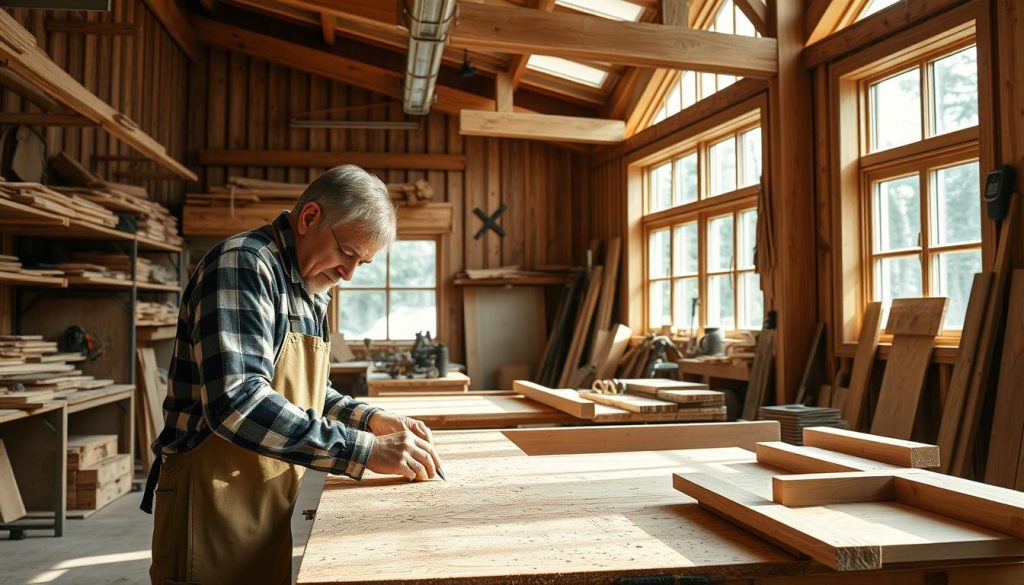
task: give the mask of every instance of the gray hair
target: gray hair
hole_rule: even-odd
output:
[[[310,183],[296,202],[292,212],[296,214],[309,202],[317,202],[323,214],[323,225],[332,229],[344,224],[353,224],[369,234],[372,242],[379,250],[388,246],[397,238],[397,222],[396,211],[386,186],[379,178],[355,165],[341,165],[326,171]]]

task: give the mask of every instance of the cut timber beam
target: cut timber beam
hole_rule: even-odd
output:
[[[384,95],[401,99],[402,73],[381,67],[371,65],[323,50],[294,43],[221,22],[192,15],[190,20],[198,40],[204,43],[234,51],[372,91]],[[435,106],[438,110],[449,113],[457,113],[464,109],[486,110],[493,111],[496,105],[494,99],[440,85],[436,87],[437,101]],[[516,111],[530,111],[520,107]]]
[[[460,132],[463,135],[529,139],[604,144],[617,144],[625,140],[625,123],[621,120],[610,120],[578,117],[520,113],[465,110],[460,112]]]
[[[198,151],[198,164],[205,166],[279,166],[303,168],[314,167],[331,167],[343,164],[352,164],[372,169],[427,170],[461,171],[466,169],[465,155],[455,155],[403,153],[399,154],[381,153],[290,150],[204,149]]]
[[[517,88],[526,70],[530,55],[528,54],[517,55],[512,57],[508,70],[510,78],[512,91]],[[548,12],[554,9],[555,4],[555,0],[534,0],[533,7],[537,10]]]
[[[837,453],[814,447],[796,446],[781,442],[765,442],[757,444],[755,450],[758,463],[800,474],[819,473],[830,473],[852,471],[893,470],[899,467],[841,453]]]
[[[635,66],[659,67],[731,74],[757,78],[770,78],[778,71],[777,44],[774,39],[747,37],[645,23],[618,22],[595,16],[559,12],[543,13],[529,9],[468,3],[461,3],[458,23],[451,31],[452,45],[473,50],[490,50],[514,54],[543,54],[572,59],[579,59]]]
[[[526,397],[581,419],[593,419],[595,415],[595,404],[588,400],[582,399],[575,390],[567,389],[552,389],[524,380],[513,380],[513,389]]]
[[[138,24],[121,22],[110,22],[84,21],[48,18],[45,24],[46,32],[51,33],[64,33],[94,35],[127,36],[134,36],[140,33],[141,28]]]
[[[786,507],[764,499],[752,493],[710,475],[696,473],[687,475],[673,474],[673,487],[697,500],[701,506],[711,509],[729,520],[753,531],[788,550],[796,550],[838,571],[879,569],[882,565],[882,546],[861,541],[809,519]]]
[[[80,126],[87,127],[100,125],[94,121],[77,114],[39,113],[2,112],[0,115],[0,124],[17,124],[31,126]]]
[[[891,501],[895,499],[895,481],[892,471],[862,472],[850,472],[824,473],[773,476],[772,481],[772,493],[773,501],[788,507],[823,506],[834,504]]]
[[[201,53],[201,47],[185,15],[174,0],[143,0],[173,39],[191,61],[199,61]]]
[[[908,468],[937,468],[940,464],[940,455],[938,446],[828,427],[812,427],[803,430],[804,446],[815,447]]]
[[[820,40],[834,31],[838,25],[848,7],[849,2],[841,0],[813,0],[809,5],[805,15],[805,44],[811,44]]]
[[[113,136],[185,179],[196,181],[198,176],[167,153],[166,148],[140,129],[131,119],[116,110],[87,89],[51,59],[37,44],[36,39],[8,13],[0,10],[0,37],[4,42],[0,43],[0,57],[15,74],[67,108],[97,123]]]
[[[321,25],[324,42],[328,45],[335,45],[336,37],[337,17],[330,14],[321,14]]]

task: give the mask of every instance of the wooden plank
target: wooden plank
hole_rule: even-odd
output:
[[[834,428],[824,427],[812,427],[803,430],[804,445],[857,456],[876,461],[909,468],[938,468],[940,461],[940,452],[938,446]]]
[[[139,440],[140,454],[144,469],[148,469],[153,463],[155,457],[150,447],[164,427],[163,404],[163,399],[166,392],[159,387],[157,370],[157,362],[154,347],[140,347],[136,351],[137,394],[139,398],[136,402],[137,416],[137,432]]]
[[[103,460],[118,454],[118,435],[69,435],[67,441],[67,466],[69,470],[76,470],[80,467],[89,467]]]
[[[832,531],[827,525],[807,519],[784,506],[772,503],[727,482],[707,474],[696,473],[683,475],[676,473],[673,477],[673,487],[694,498],[702,505],[790,550],[797,550],[838,571],[879,569],[882,565],[882,546],[859,540],[855,537]]]
[[[661,67],[730,74],[756,78],[768,78],[777,72],[777,44],[774,39],[743,37],[648,23],[621,22],[590,15],[558,12],[547,13],[529,9],[482,4],[467,3],[460,6],[459,24],[451,29],[451,42],[453,47],[501,52],[511,54],[543,54],[570,59],[578,59],[636,66]]]
[[[623,378],[618,380],[625,385],[626,390],[630,392],[648,394],[656,397],[659,392],[667,390],[704,390],[708,389],[708,385],[704,383],[673,380],[662,378],[641,378],[633,379]]]
[[[593,419],[595,415],[595,407],[594,402],[582,399],[577,391],[569,389],[552,389],[524,380],[514,380],[513,389],[526,397],[581,419]]]
[[[325,44],[333,46],[336,42],[337,16],[324,13],[320,15],[322,33]]]
[[[639,413],[670,412],[675,412],[678,408],[678,403],[637,395],[621,394],[617,395],[603,394],[583,390],[579,395],[590,400],[632,412]]]
[[[843,419],[847,421],[852,429],[860,429],[863,418],[862,414],[868,395],[869,386],[880,334],[881,302],[872,302],[867,305],[862,320],[861,330],[850,376],[847,398],[842,404],[841,410]]]
[[[613,305],[615,298],[618,279],[621,251],[621,237],[612,237],[607,242],[604,263],[604,274],[597,313],[595,319],[595,331],[606,331],[611,325],[611,318]]]
[[[108,458],[94,464],[79,468],[75,473],[75,482],[69,481],[69,490],[71,485],[82,486],[93,486],[114,481],[121,477],[131,475],[132,467],[131,454],[123,453]]]
[[[0,123],[7,124],[19,124],[33,126],[61,126],[84,127],[94,127],[100,125],[96,122],[79,114],[39,113],[0,112]]]
[[[988,485],[938,473],[919,472],[897,474],[894,497],[902,503],[1024,539],[1024,495],[1014,490]]]
[[[633,330],[623,324],[617,324],[609,335],[609,341],[608,350],[602,355],[597,355],[595,362],[595,379],[606,379],[613,376],[628,345]]]
[[[738,447],[752,451],[757,443],[765,441],[777,441],[779,437],[779,424],[775,421],[753,422],[701,423],[670,425],[629,425],[625,426],[506,430],[501,433],[528,455],[554,455],[584,453],[608,453],[638,451]]]
[[[837,453],[814,447],[796,446],[781,442],[765,442],[756,444],[756,454],[758,463],[786,470],[796,474],[815,473],[832,473],[836,472],[898,469],[895,466],[841,453]]]
[[[891,471],[871,472],[850,472],[822,473],[773,476],[772,481],[773,502],[789,507],[822,506],[849,503],[892,501],[895,497],[895,479]]]
[[[751,366],[747,388],[743,406],[742,418],[746,420],[756,420],[760,409],[764,402],[771,377],[772,368],[774,361],[774,343],[776,329],[765,326],[759,335],[754,359]]]
[[[3,439],[0,439],[0,522],[4,523],[13,522],[27,514],[6,448]]]
[[[1022,444],[1024,440],[1024,394],[1021,390],[1021,383],[1024,379],[1024,269],[1014,270],[1011,278],[1008,307],[1006,317],[998,384],[996,391],[991,436],[985,470],[985,483],[1010,488],[1016,487],[1024,478],[1019,478],[1019,469],[1024,463]]]
[[[893,299],[886,327],[886,334],[893,335],[936,336],[941,329],[948,302],[946,297],[936,297],[932,298]]]
[[[279,166],[305,168],[316,167],[328,168],[343,164],[353,164],[369,169],[408,169],[461,171],[466,169],[466,157],[462,155],[434,154],[402,154],[371,152],[341,152],[298,150],[268,150],[217,148],[207,148],[198,150],[198,164],[209,166]]]
[[[940,472],[948,473],[954,458],[955,449],[964,414],[964,409],[975,363],[979,337],[993,280],[993,274],[989,272],[976,274],[973,281],[956,359],[949,384],[938,435],[937,443],[943,456],[940,465]]]
[[[595,144],[616,144],[625,140],[625,124],[622,120],[602,119],[528,113],[483,111],[465,109],[460,112],[460,134],[467,136],[479,136],[572,142]]]
[[[894,333],[893,341],[881,387],[877,407],[871,426],[871,433],[902,439],[909,439],[912,433],[933,348],[934,336],[940,330],[948,299],[944,297],[925,299],[894,299],[886,328]]]
[[[579,307],[576,317],[575,325],[569,351],[559,381],[558,386],[568,386],[577,369],[583,349],[582,347],[591,325],[603,272],[603,266],[594,266],[591,272],[585,297]]]

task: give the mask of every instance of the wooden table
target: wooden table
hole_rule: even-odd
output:
[[[484,584],[620,583],[623,578],[665,576],[704,576],[716,583],[775,585],[786,583],[805,585],[961,583],[966,584],[1022,582],[1024,564],[1002,560],[979,563],[964,561],[887,568],[871,572],[837,573],[813,561],[796,557],[705,510],[672,486],[671,475],[684,470],[726,472],[751,466],[749,450],[756,441],[778,440],[778,427],[771,422],[749,423],[444,432],[435,435],[448,480],[416,483],[368,473],[361,482],[333,476],[327,479],[297,580],[300,585],[353,583]],[[352,562],[352,551],[359,551],[359,562]]]
[[[444,378],[408,378],[402,377],[394,379],[385,373],[373,372],[368,372],[367,377],[368,396],[377,396],[384,392],[394,392],[413,393],[439,391],[454,391],[467,392],[470,382],[469,377],[459,372],[449,372]]]
[[[634,413],[602,404],[595,404],[595,419],[581,419],[509,391],[474,391],[465,393],[452,393],[448,395],[425,393],[412,396],[379,396],[360,399],[366,403],[381,407],[388,411],[422,420],[432,429],[478,429],[515,427],[521,425],[542,425],[620,424],[651,422],[682,422],[687,413]]]
[[[701,377],[705,383],[709,383],[712,378],[721,379],[743,381],[748,381],[750,374],[750,368],[745,366],[740,366],[725,362],[712,362],[690,359],[677,360],[679,375],[688,374]]]

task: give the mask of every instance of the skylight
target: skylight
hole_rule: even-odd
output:
[[[643,12],[643,7],[623,0],[556,0],[556,5],[564,6],[582,12],[610,19],[636,22]]]
[[[899,2],[901,0],[871,0],[858,17],[858,20],[863,19]]]
[[[531,55],[526,66],[533,70],[549,74],[578,83],[597,88],[602,87],[607,76],[607,72],[581,63],[557,57],[541,55]]]

